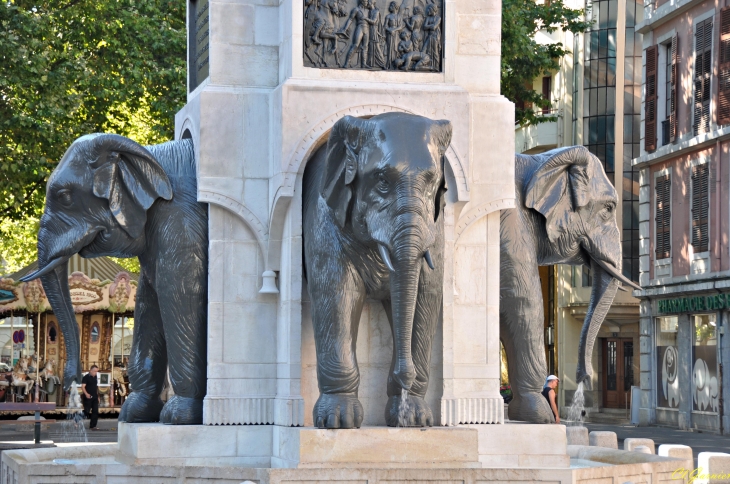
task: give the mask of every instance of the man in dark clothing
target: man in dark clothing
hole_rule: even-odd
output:
[[[90,418],[90,430],[96,430],[98,418],[98,398],[97,377],[98,367],[93,365],[88,374],[83,377],[81,386],[83,394],[83,399],[84,411],[87,417]]]

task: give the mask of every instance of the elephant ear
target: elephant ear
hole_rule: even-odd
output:
[[[341,227],[345,225],[352,196],[352,189],[351,185],[356,177],[358,170],[360,152],[365,141],[373,130],[373,122],[350,116],[345,116],[335,123],[329,137],[326,152],[326,162],[322,194],[328,205],[333,211],[337,222]]]
[[[439,147],[441,175],[441,181],[436,194],[435,205],[435,221],[438,220],[440,214],[442,213],[446,203],[445,199],[445,195],[447,191],[445,171],[445,164],[446,160],[445,153],[450,144],[452,136],[452,124],[447,120],[434,121],[431,131],[431,139]]]
[[[89,163],[93,174],[93,191],[96,196],[108,200],[110,209],[117,222],[133,238],[139,237],[145,228],[147,211],[158,197],[169,200],[173,197],[171,185],[167,175],[152,154],[142,146],[127,138],[112,134],[100,134],[90,139]]]
[[[555,150],[536,156],[541,159],[536,170],[528,180],[523,193],[525,206],[536,210],[546,218],[546,227],[549,240],[553,243],[568,230],[571,214],[579,208],[588,204],[590,197],[589,188],[590,180],[594,172],[594,164],[599,162],[584,146],[574,146]]]

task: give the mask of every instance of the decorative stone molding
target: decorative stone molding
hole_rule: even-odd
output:
[[[481,218],[495,211],[506,209],[515,208],[515,202],[514,198],[504,198],[480,204],[472,208],[460,216],[456,226],[456,241],[467,227]]]
[[[441,399],[441,426],[453,426],[461,424],[502,424],[504,421],[504,403],[502,398],[467,398]]]
[[[274,402],[274,421],[276,425],[288,427],[300,427],[304,426],[304,400],[300,397],[290,397],[286,398],[276,398]]]
[[[204,401],[204,411],[203,421],[205,425],[219,425],[274,424],[274,398],[267,397],[257,398],[226,397],[222,396],[213,397],[207,396]]]
[[[263,254],[267,254],[268,228],[258,218],[255,214],[242,203],[230,197],[210,191],[204,190],[199,190],[198,197],[198,202],[213,204],[228,210],[240,217],[253,232]]]

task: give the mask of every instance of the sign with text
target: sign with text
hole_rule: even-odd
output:
[[[70,290],[72,305],[92,304],[98,302],[102,300],[102,294],[100,290],[91,289],[89,288],[78,287],[76,288],[71,288]]]
[[[658,313],[662,314],[671,313],[695,312],[719,310],[730,308],[730,293],[721,293],[712,295],[683,297],[659,300],[657,305]]]

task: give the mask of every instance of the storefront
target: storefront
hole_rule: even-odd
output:
[[[84,259],[77,255],[69,261],[69,285],[80,336],[80,355],[82,371],[86,374],[92,365],[99,366],[100,407],[112,409],[121,405],[128,391],[126,369],[133,333],[133,314],[138,276],[129,273],[108,258]],[[62,331],[47,299],[39,279],[26,283],[18,282],[21,277],[35,269],[35,263],[0,280],[0,287],[4,295],[0,301],[0,361],[13,368],[14,376],[7,375],[7,386],[0,377],[0,387],[5,386],[6,392],[0,399],[29,401],[37,399],[53,401],[60,406],[66,406],[66,397],[53,378],[43,378],[52,374],[62,381],[66,357]],[[24,379],[35,382],[25,386],[17,384],[19,371],[24,365],[29,366]]]
[[[723,360],[727,358],[723,343],[730,307],[730,289],[717,289],[716,282],[705,282],[686,286],[684,292],[649,298],[651,313],[650,335],[653,346],[651,389],[653,397],[651,407],[655,423],[681,428],[726,433],[727,429],[726,420],[720,417],[728,414],[723,407],[723,391],[727,392],[728,382],[723,373]],[[705,290],[695,292],[691,288]],[[714,285],[711,292],[706,290]]]

